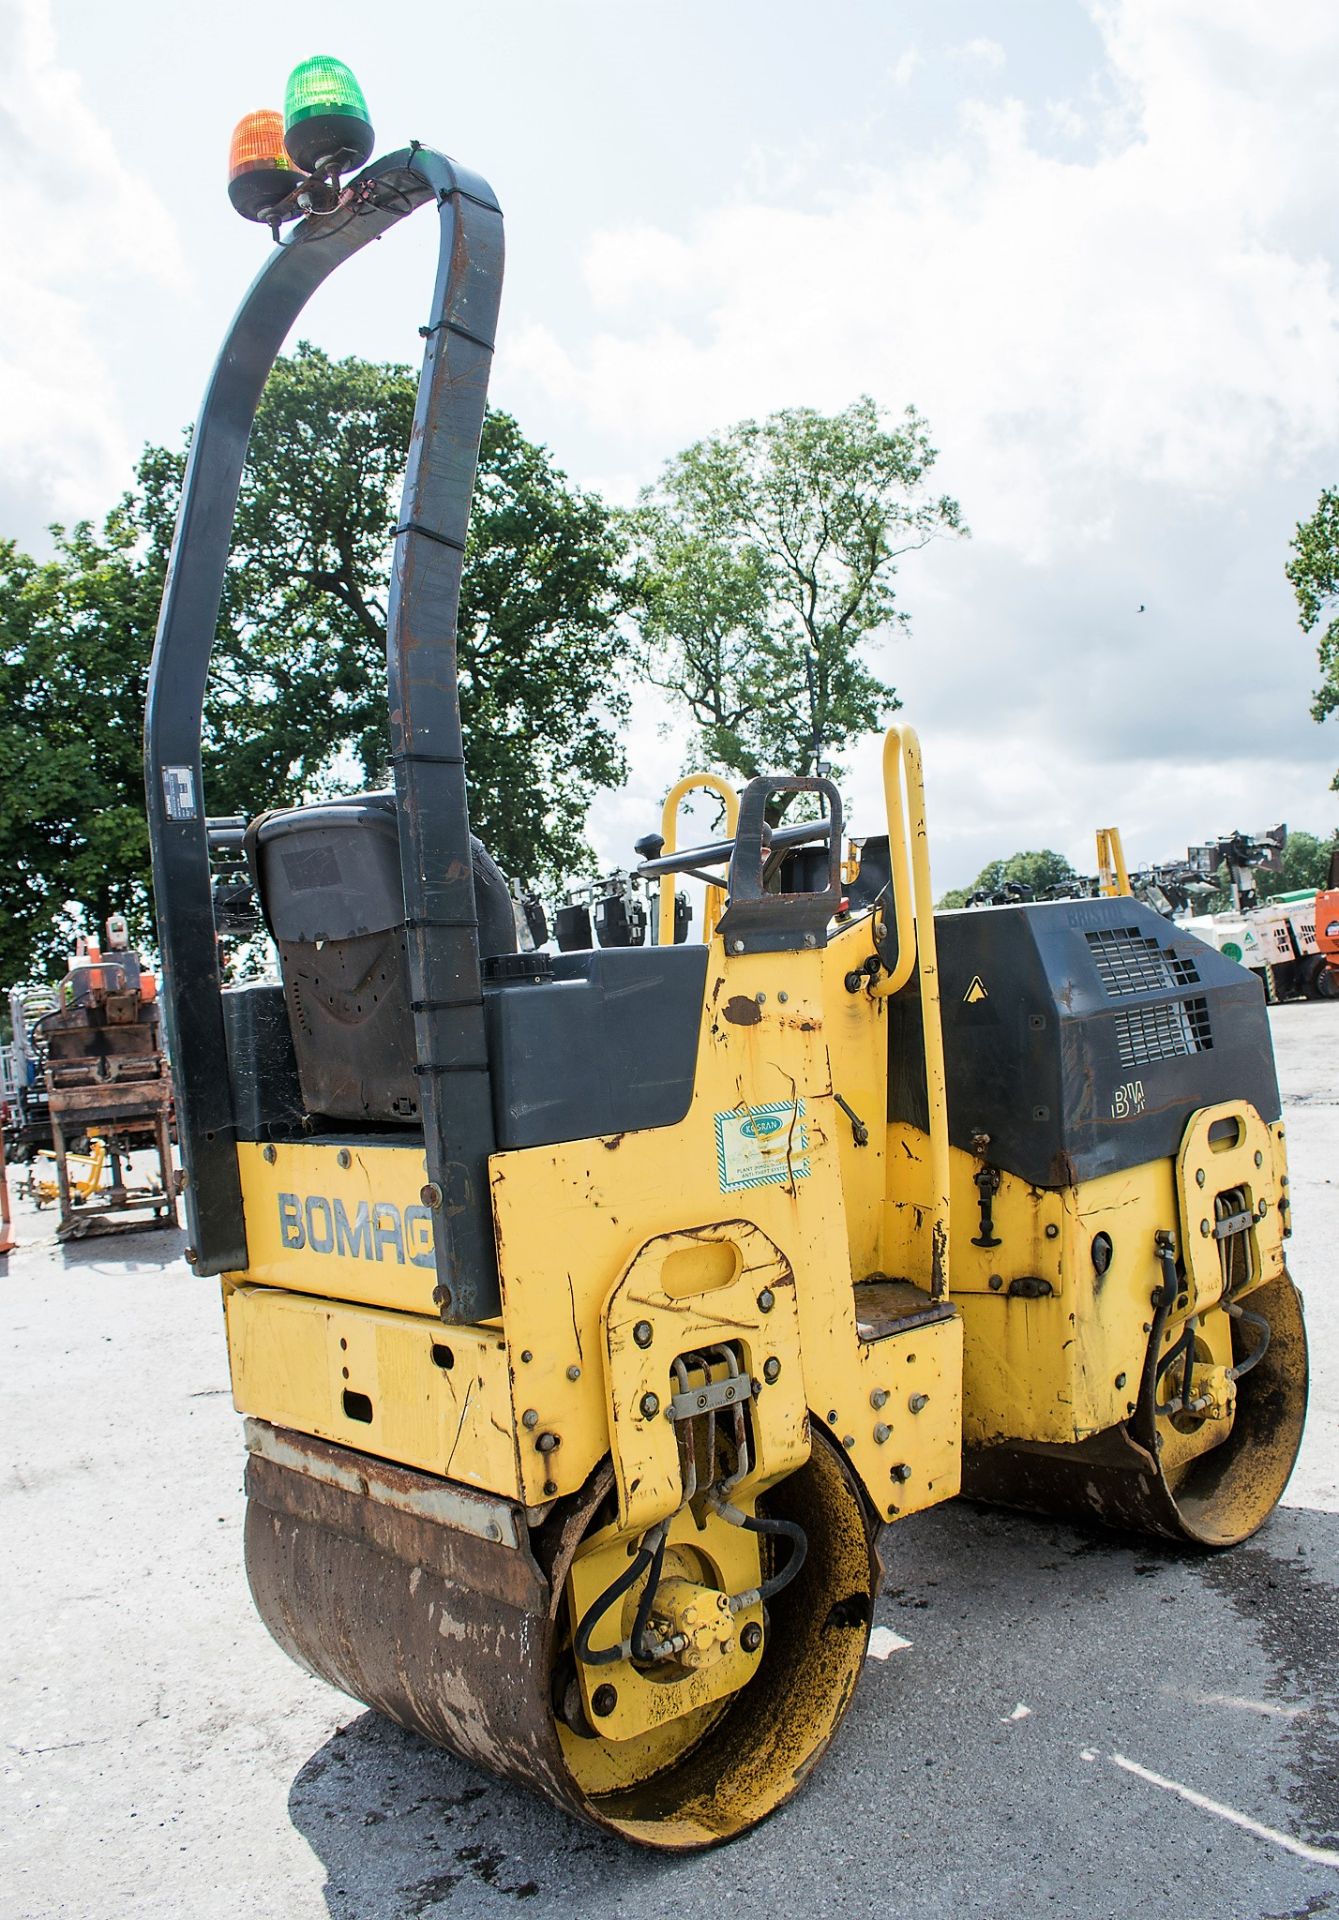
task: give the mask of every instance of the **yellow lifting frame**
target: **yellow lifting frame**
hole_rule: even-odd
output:
[[[1124,855],[1120,831],[1117,827],[1096,828],[1096,849],[1099,874],[1099,897],[1120,897],[1133,895]]]
[[[716,793],[724,804],[726,837],[734,837],[739,809],[738,795],[722,777],[708,772],[688,774],[676,783],[667,795],[662,813],[663,856],[678,852],[677,837],[678,812],[684,797],[694,789],[707,789]],[[660,878],[658,944],[668,946],[674,943],[675,874],[667,873]],[[706,890],[703,909],[703,938],[709,943],[725,905],[725,889],[711,884]]]
[[[931,1260],[931,1293],[937,1299],[949,1293],[950,1212],[950,1160],[946,1083],[922,758],[918,736],[912,726],[899,724],[888,728],[884,743],[883,772],[890,852],[896,957],[892,972],[881,976],[870,991],[884,998],[899,992],[918,969],[924,1045],[929,1137]]]

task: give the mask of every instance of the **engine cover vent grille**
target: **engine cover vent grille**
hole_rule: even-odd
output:
[[[1099,976],[1108,995],[1114,997],[1164,990],[1173,984],[1162,948],[1156,940],[1142,935],[1136,928],[1114,928],[1089,931],[1086,937]]]
[[[1115,1025],[1118,1053],[1122,1065],[1134,1068],[1210,1050],[1213,1044],[1207,998],[1197,998],[1130,1009],[1116,1016]]]

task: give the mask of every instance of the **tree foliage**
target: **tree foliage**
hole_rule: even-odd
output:
[[[1013,884],[1027,889],[1036,897],[1044,897],[1054,888],[1065,886],[1075,877],[1067,858],[1051,849],[1037,851],[1020,851],[1006,858],[993,860],[984,867],[969,888],[949,890],[937,904],[941,910],[964,907],[973,894],[992,895]]]
[[[957,501],[931,492],[927,480],[936,458],[926,423],[911,407],[894,423],[866,396],[832,417],[804,407],[782,411],[697,443],[669,462],[633,517],[637,544],[636,615],[650,678],[685,704],[694,727],[691,753],[705,763],[748,779],[761,772],[814,772],[819,759],[832,760],[856,737],[881,726],[899,704],[894,689],[871,670],[863,654],[867,642],[909,624],[896,592],[900,560],[939,535],[966,533]]]
[[[352,359],[335,362],[303,345],[271,374],[252,434],[215,644],[205,731],[205,792],[211,812],[250,812],[386,777],[385,588],[416,385],[408,369]],[[0,977],[14,978],[59,948],[55,925],[65,901],[81,901],[101,919],[114,900],[147,932],[148,870],[140,748],[146,675],[185,461],[184,451],[149,447],[137,467],[136,484],[102,525],[55,531],[55,557],[44,564],[0,546],[0,867],[5,872]],[[505,870],[527,879],[553,878],[587,861],[582,828],[593,791],[622,781],[622,539],[602,501],[576,489],[506,413],[491,410],[485,421],[459,617],[460,674],[473,825]]]
[[[1300,625],[1305,633],[1317,635],[1317,652],[1323,680],[1313,697],[1311,714],[1318,723],[1339,709],[1339,489],[1324,489],[1311,517],[1297,524],[1285,572],[1296,597]],[[1339,772],[1331,784],[1339,788]]]

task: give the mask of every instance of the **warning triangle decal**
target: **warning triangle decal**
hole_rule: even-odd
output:
[[[979,975],[975,975],[972,979],[963,997],[966,1004],[972,1005],[985,1001],[988,995]]]

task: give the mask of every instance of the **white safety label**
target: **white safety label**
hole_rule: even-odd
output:
[[[188,820],[198,817],[193,769],[188,766],[172,766],[164,765],[161,769],[166,809],[169,820]]]
[[[809,1176],[808,1136],[803,1099],[732,1110],[715,1114],[719,1184],[722,1192],[738,1191],[773,1184],[787,1184]]]

